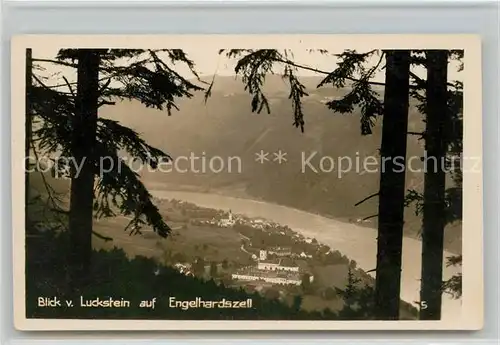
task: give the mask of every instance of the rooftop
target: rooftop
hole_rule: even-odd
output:
[[[259,263],[270,264],[280,264],[280,260],[278,259],[269,259],[267,260],[260,260]]]
[[[284,278],[291,279],[300,280],[300,276],[298,273],[294,273],[285,271],[269,271],[263,272],[265,271],[258,270],[252,267],[248,267],[250,268],[241,269],[233,273],[235,274],[255,276],[265,278],[263,277],[272,278]]]

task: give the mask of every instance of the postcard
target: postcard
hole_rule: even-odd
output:
[[[483,326],[482,164],[481,41],[474,35],[25,35],[12,38],[12,174],[14,297],[15,327],[20,330],[479,330]]]

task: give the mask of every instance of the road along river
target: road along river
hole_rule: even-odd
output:
[[[325,244],[338,251],[349,258],[356,261],[358,267],[366,271],[374,269],[376,265],[376,241],[377,233],[375,229],[363,227],[353,224],[338,221],[292,208],[275,204],[247,199],[237,198],[214,194],[178,191],[172,191],[150,190],[152,195],[159,198],[183,200],[204,207],[225,210],[231,209],[234,213],[244,214],[249,217],[260,217],[287,226],[306,237],[315,238],[321,243]],[[403,244],[401,299],[411,303],[419,300],[421,260],[421,240],[404,237]],[[461,315],[461,301],[452,299],[448,294],[443,295],[442,320],[460,320]],[[459,271],[454,267],[444,267],[442,276],[447,279]],[[445,258],[454,254],[444,252]]]

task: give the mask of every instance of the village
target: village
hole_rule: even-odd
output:
[[[299,294],[305,297],[305,306],[312,309],[323,308],[326,303],[335,307],[338,303],[338,297],[330,297],[336,286],[340,288],[345,286],[348,268],[354,269],[356,275],[365,279],[371,279],[363,272],[356,269],[356,263],[344,256],[340,252],[320,243],[313,238],[306,237],[286,226],[261,218],[253,218],[227,211],[205,208],[184,201],[164,199],[158,202],[176,231],[167,242],[165,263],[185,275],[197,277],[236,288],[241,288],[249,292],[255,292],[273,298],[288,299]]]
[[[258,244],[250,238],[241,234],[244,241],[241,246],[241,250],[247,253],[251,257],[253,264],[235,269],[231,274],[231,279],[237,282],[251,282],[256,283],[260,282],[278,285],[294,285],[299,286],[303,283],[304,275],[306,275],[309,282],[313,282],[314,277],[304,263],[301,268],[294,259],[309,259],[313,256],[304,251],[298,252],[294,252],[290,246],[269,246],[264,243]],[[233,214],[230,209],[227,213],[218,213],[210,219],[191,219],[190,223],[194,225],[205,225],[223,228],[232,228],[239,226],[240,229],[244,227],[271,233],[275,233],[281,236],[292,235],[297,242],[303,240],[307,245],[314,241],[308,238],[302,239],[298,234],[290,232],[289,233],[278,224],[259,218],[251,219],[241,215]],[[178,262],[173,265],[180,272],[187,275],[194,275],[193,265]],[[206,270],[210,271],[210,265],[205,265]]]

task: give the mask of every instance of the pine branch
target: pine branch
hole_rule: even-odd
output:
[[[408,131],[407,134],[410,135],[422,136],[426,133],[424,132],[418,132]]]
[[[290,80],[290,97],[294,111],[294,125],[303,131],[304,127],[303,113],[301,105],[301,98],[307,94],[304,87],[292,73],[292,68],[310,68],[295,63],[288,58],[285,50],[285,57],[276,50],[268,49],[260,50],[231,50],[225,54],[229,57],[242,56],[238,61],[235,68],[235,74],[241,74],[246,89],[253,96],[251,104],[253,112],[259,113],[265,108],[270,114],[270,107],[267,99],[262,90],[266,75],[273,72],[274,62],[285,63],[284,76]],[[363,71],[361,78],[356,80],[350,93],[340,100],[334,100],[327,103],[328,108],[343,113],[352,113],[355,105],[361,106],[361,131],[363,135],[371,134],[374,123],[374,117],[383,113],[382,103],[377,99],[378,94],[371,89],[369,80],[373,72],[380,65],[382,58],[367,74],[361,65],[367,57],[375,52],[375,50],[362,54],[351,52],[339,54],[343,61],[339,62],[338,67],[333,72],[329,73],[317,87],[330,83],[337,87],[343,87],[346,79],[350,78],[355,79],[352,75],[356,70]]]
[[[333,72],[330,72],[309,66],[302,64],[297,63],[289,59],[278,58],[274,58],[273,61],[276,62],[281,63],[301,69],[325,75],[329,75]],[[425,81],[412,72],[410,74],[417,82],[417,84],[410,84],[410,89],[416,90],[420,90],[425,87]],[[384,53],[382,53],[379,60],[375,65],[372,73],[378,68],[383,60]],[[385,83],[381,82],[369,81],[367,82],[371,85],[378,86],[384,86],[385,88]],[[360,79],[349,76],[344,79],[359,83]],[[447,84],[452,87],[456,86],[452,83]],[[228,53],[228,56],[234,56],[234,54]]]
[[[415,88],[420,88],[425,89],[427,81],[417,76],[414,72],[410,71],[409,70],[410,77],[412,77],[416,82]]]
[[[373,214],[375,215],[368,216],[364,218],[362,218],[362,221],[369,220],[369,219],[378,217],[378,214]]]
[[[56,89],[65,86],[66,86],[67,88],[68,84],[67,80],[65,80],[65,82],[61,84],[50,85],[46,85],[45,83],[45,87],[51,89]],[[68,85],[74,86],[77,85],[77,82],[72,82]],[[63,78],[66,79],[64,76]]]
[[[114,163],[111,170],[98,176],[96,200],[94,204],[94,208],[96,212],[96,217],[111,217],[116,215],[115,209],[125,216],[132,215],[132,219],[124,230],[129,231],[131,235],[140,233],[141,228],[145,225],[150,225],[161,237],[165,237],[170,233],[171,229],[164,221],[158,209],[152,202],[152,197],[140,180],[138,174],[133,171],[126,163],[113,152],[109,151],[104,145],[99,143],[97,147],[100,156],[110,158]]]
[[[155,169],[159,163],[163,161],[170,161],[171,157],[166,153],[147,144],[145,140],[141,138],[137,132],[127,127],[120,125],[118,121],[101,118],[99,120],[97,131],[97,141],[108,146],[107,148],[118,152],[123,150],[127,152],[133,157],[140,159],[144,163],[148,164]]]
[[[116,103],[116,102],[104,100],[100,100],[102,101],[99,101],[98,106],[98,108],[102,107],[104,105],[115,105]]]
[[[105,241],[106,242],[113,241],[113,238],[112,237],[108,237],[101,234],[95,231],[92,231],[92,234],[98,238],[99,238]]]
[[[204,100],[205,104],[207,103],[208,99],[211,95],[212,93],[212,89],[214,85],[216,75],[214,74],[212,78],[212,80],[204,95]]]
[[[356,206],[357,206],[365,202],[370,199],[379,195],[380,193],[381,192],[377,192],[373,194],[372,194],[365,198],[353,205]]]
[[[364,79],[366,79],[368,82],[375,72],[379,67],[382,62],[385,55],[385,53],[383,50],[381,53],[378,61],[370,70],[365,76]],[[384,82],[383,84],[382,82],[381,84],[385,86]]]
[[[137,174],[118,156],[118,152],[126,151],[133,157],[154,168],[171,157],[162,151],[149,145],[132,129],[122,126],[116,121],[99,118],[96,133],[96,149],[91,157],[87,157],[94,166],[97,182],[94,192],[94,209],[96,218],[115,216],[116,212],[133,216],[126,229],[133,234],[138,233],[141,227],[148,225],[163,238],[172,230],[164,221],[157,207],[153,204],[151,196]],[[114,104],[113,97],[138,100],[143,104],[161,109],[165,106],[169,113],[173,107],[177,109],[176,98],[184,97],[191,98],[194,91],[200,91],[204,89],[184,78],[158,56],[159,52],[166,52],[172,64],[179,62],[185,63],[194,75],[200,80],[194,68],[194,63],[179,49],[161,50],[103,49],[98,52],[101,57],[100,73],[106,76],[98,81],[103,83],[99,86],[100,99],[98,106]],[[38,84],[31,95],[34,111],[40,120],[40,124],[34,136],[39,140],[38,146],[47,152],[57,152],[72,158],[71,143],[73,127],[72,117],[75,113],[75,93],[71,83],[64,77],[64,85],[48,86],[39,78],[34,76]],[[74,62],[78,56],[78,49],[62,49],[56,59],[33,59],[37,62],[44,62],[74,68],[79,67]],[[127,66],[115,66],[115,60],[124,58],[138,58]],[[50,196],[48,201],[57,206],[49,185],[42,175]],[[61,86],[69,87],[70,93],[54,90]],[[103,157],[111,160],[112,165],[104,166]],[[111,86],[112,81],[117,81],[118,87]],[[94,233],[98,237],[107,240],[104,236]]]
[[[108,77],[106,83],[99,89],[98,93],[101,94],[102,94],[102,93],[110,84],[112,80],[111,77]]]
[[[423,194],[418,192],[415,190],[408,190],[408,192],[406,196],[405,197],[404,203],[404,207],[408,207],[413,204],[415,204],[415,215],[418,216],[423,212],[423,207],[424,199]]]
[[[280,59],[274,59],[274,61],[282,63],[299,68],[300,69],[311,71],[321,74],[328,75],[332,72],[329,72],[315,68],[304,65],[299,64],[294,62],[290,60]],[[369,84],[372,85],[385,86],[385,83],[372,81],[369,81]],[[356,82],[359,82],[359,79],[352,77],[346,77],[345,79]]]
[[[33,58],[32,61],[35,62],[41,62],[52,63],[58,65],[75,68],[79,67],[78,66],[78,64],[72,63],[67,62],[58,60],[49,59]]]
[[[76,95],[68,80],[65,76],[63,76],[64,82],[65,80],[66,85],[70,91],[71,95],[74,97],[76,97]]]
[[[47,180],[43,172],[42,171],[38,171],[42,179],[42,182],[46,191],[48,196],[47,201],[51,203],[52,205],[51,209],[52,211],[56,211],[56,214],[60,213],[63,214],[66,212],[59,206],[59,204],[54,196],[55,191],[54,190],[50,185]],[[31,142],[31,146],[36,159],[39,163],[40,160],[36,149],[33,143]],[[62,228],[67,228],[66,225],[60,218],[56,217]],[[26,188],[28,187],[27,185]]]
[[[309,95],[305,92],[305,87],[298,79],[293,73],[290,67],[285,70],[285,77],[287,77],[290,85],[290,92],[289,97],[292,101],[292,106],[294,110],[294,121],[293,125],[296,127],[300,127],[301,131],[304,132],[304,116],[302,106],[302,98]]]
[[[47,91],[57,93],[61,95],[65,94],[66,95],[70,95],[74,96],[73,92],[72,91],[69,93],[64,93],[66,92],[52,90],[52,87],[48,86],[40,80],[37,76],[33,74],[32,76],[40,85],[41,86],[47,90]]]

